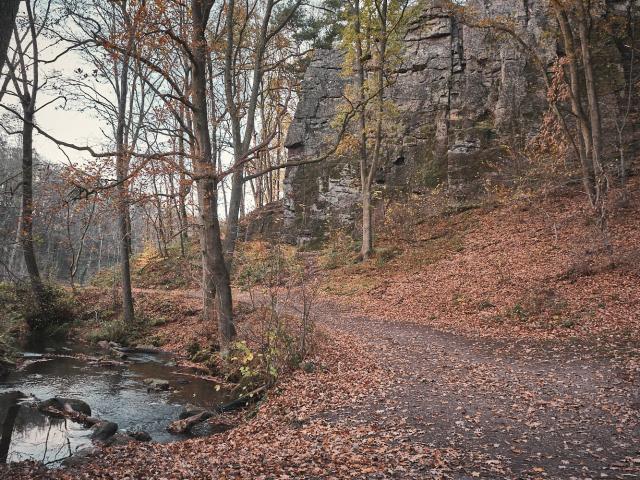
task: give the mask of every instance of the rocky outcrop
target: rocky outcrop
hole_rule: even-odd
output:
[[[283,204],[281,199],[267,204],[252,211],[243,217],[240,221],[238,238],[244,239],[245,241],[256,240],[277,241],[280,237],[282,230]]]
[[[320,235],[327,223],[334,221],[340,224],[346,224],[354,221],[353,206],[359,197],[356,181],[358,173],[354,163],[349,159],[336,155],[320,163],[287,168],[284,181],[283,222],[286,230],[302,244]],[[343,101],[343,90],[348,81],[340,75],[344,56],[339,50],[321,50],[316,53],[307,70],[301,87],[300,98],[296,111],[294,120],[289,128],[285,144],[290,163],[322,154],[334,140],[335,132],[333,122],[337,108]]]
[[[535,130],[545,108],[545,95],[540,73],[524,53],[509,40],[490,31],[461,25],[438,0],[425,3],[422,13],[412,20],[405,35],[403,61],[397,69],[395,83],[388,91],[388,96],[398,108],[397,136],[387,140],[383,160],[376,175],[377,188],[385,195],[399,195],[422,191],[443,183],[453,196],[460,198],[473,193],[475,177],[500,155],[505,141],[521,143]],[[331,226],[353,226],[358,219],[359,177],[356,159],[334,156],[322,163],[291,167],[286,172],[284,199],[284,227],[300,244],[321,237]],[[312,158],[327,150],[335,138],[334,121],[347,79],[340,74],[344,56],[338,51],[317,51],[304,77],[300,101],[286,140],[290,162]],[[554,59],[555,47],[545,34],[546,22],[545,5],[539,0],[471,0],[466,4],[481,17],[493,18],[506,15],[513,20],[519,31],[544,59]]]

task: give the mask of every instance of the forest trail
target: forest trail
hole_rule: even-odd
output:
[[[462,455],[458,471],[465,472],[460,478],[476,477],[489,478],[637,478],[640,473],[640,428],[638,423],[640,403],[637,381],[611,360],[600,358],[577,345],[565,346],[519,342],[508,344],[484,339],[476,341],[410,323],[375,321],[358,315],[355,305],[350,311],[326,301],[316,307],[319,322],[332,329],[343,331],[360,339],[395,379],[395,386],[382,402],[372,403],[367,411],[346,411],[341,413],[356,422],[359,416],[385,417],[384,422],[404,422],[422,432],[414,440],[435,449],[453,449]]]
[[[441,332],[431,327],[408,322],[376,320],[363,316],[358,305],[340,304],[323,297],[313,308],[316,321],[327,332],[347,335],[362,344],[392,381],[382,394],[372,397],[366,406],[325,412],[326,421],[351,426],[374,424],[387,431],[395,425],[407,426],[416,432],[411,441],[430,450],[442,451],[442,457],[455,478],[555,478],[559,479],[616,478],[637,478],[640,474],[640,394],[637,375],[625,367],[625,358],[616,358],[579,343],[559,343],[523,340],[513,341],[479,339]],[[166,294],[180,296],[191,305],[199,300],[201,292],[193,290],[172,290]],[[236,291],[236,299],[241,302],[249,301],[246,293]],[[151,293],[159,290],[136,290]]]

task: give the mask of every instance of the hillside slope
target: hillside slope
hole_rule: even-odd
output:
[[[579,339],[602,343],[637,342],[640,338],[640,219],[639,210],[640,194],[635,183],[627,207],[614,209],[609,224],[610,253],[581,195],[574,192],[519,202],[506,206],[488,206],[444,216],[406,218],[381,232],[379,258],[365,264],[347,263],[325,273],[325,293],[340,303],[357,306],[358,313],[380,319],[420,323],[458,334],[512,338],[563,339]]]

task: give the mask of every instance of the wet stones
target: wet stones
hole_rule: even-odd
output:
[[[135,430],[127,430],[126,433],[127,435],[137,441],[143,442],[147,442],[152,440],[152,439],[151,435],[147,432],[143,430],[133,429]]]
[[[205,411],[207,409],[190,404],[188,404],[183,407],[183,411],[180,413],[179,418],[181,420],[197,415]]]
[[[116,423],[107,421],[100,421],[91,427],[92,433],[90,437],[94,442],[104,442],[117,433],[118,429],[118,425]]]
[[[174,421],[167,428],[167,432],[174,434],[182,434],[189,433],[194,426],[206,420],[211,417],[214,413],[204,410],[200,412],[186,418]]]
[[[50,408],[63,412],[73,411],[81,413],[87,416],[91,416],[92,412],[91,407],[85,402],[79,399],[58,397],[54,397],[39,403],[37,405],[40,410],[44,410]]]
[[[167,391],[171,385],[168,380],[153,378],[147,378],[143,380],[143,383],[147,385],[149,391]]]
[[[15,363],[7,359],[1,358],[0,359],[0,379],[4,377],[8,374],[11,369],[15,368]]]
[[[222,433],[231,429],[235,426],[226,422],[209,420],[197,424],[192,427],[190,431],[191,436],[196,437],[203,437],[210,436],[216,434]]]

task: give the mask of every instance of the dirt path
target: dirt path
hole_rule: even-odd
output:
[[[476,342],[410,323],[373,321],[333,304],[326,301],[317,307],[320,324],[358,336],[377,356],[395,378],[395,387],[382,399],[373,399],[367,411],[343,411],[336,415],[357,422],[359,417],[372,416],[385,423],[404,422],[420,431],[414,441],[442,450],[457,452],[457,465],[452,467],[458,478],[556,478],[561,479],[640,478],[640,435],[639,420],[640,398],[638,380],[611,361],[581,351],[579,347],[552,347],[548,345],[489,343],[485,340]]]
[[[384,431],[404,425],[417,431],[412,440],[415,444],[442,451],[442,458],[454,478],[551,478],[555,479],[640,478],[640,381],[636,370],[625,368],[625,359],[615,360],[582,345],[544,344],[524,341],[508,343],[483,339],[475,341],[465,337],[440,332],[430,327],[397,321],[388,322],[361,317],[358,306],[346,307],[324,300],[315,307],[316,320],[330,331],[340,331],[355,337],[366,346],[393,379],[391,388],[366,403],[367,407],[327,412],[326,419],[347,426],[374,424]],[[168,294],[197,299],[200,294],[196,291],[174,291]],[[249,301],[245,294],[236,291],[236,300]],[[415,472],[407,472],[407,477],[416,478]],[[425,478],[430,478],[429,471],[423,471]]]

